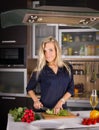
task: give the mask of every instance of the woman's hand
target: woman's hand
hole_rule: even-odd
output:
[[[36,101],[34,101],[34,105],[33,105],[35,109],[39,109],[43,107],[43,104],[38,100]]]
[[[60,99],[57,103],[54,108],[54,114],[58,114],[59,113],[61,109],[63,109],[62,105],[66,102],[62,100],[64,100],[65,99]]]

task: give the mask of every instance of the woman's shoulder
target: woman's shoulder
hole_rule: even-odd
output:
[[[65,62],[64,67],[63,65],[64,70],[66,70],[68,72],[73,73],[73,68],[72,64],[68,63],[70,62]]]
[[[64,67],[67,66],[71,69],[72,69],[72,64],[68,62],[64,62]]]

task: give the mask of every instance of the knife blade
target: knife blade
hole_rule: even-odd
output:
[[[40,108],[41,110],[46,111],[50,108],[48,108],[43,106],[43,107]]]

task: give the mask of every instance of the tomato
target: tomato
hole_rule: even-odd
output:
[[[96,124],[97,122],[97,120],[96,119],[92,119],[92,124]]]
[[[97,119],[97,123],[99,123],[99,116]]]
[[[89,118],[85,118],[82,120],[82,124],[85,125],[90,125],[91,124],[91,120]]]
[[[98,122],[97,121],[96,119],[87,118],[83,118],[82,123],[84,125],[94,125]]]

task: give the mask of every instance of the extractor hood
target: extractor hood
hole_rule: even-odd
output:
[[[1,15],[1,27],[5,28],[5,27],[21,25],[30,25],[34,23],[51,23],[60,24],[64,24],[68,26],[82,26],[98,28],[99,30],[99,11],[93,9],[82,7],[73,7],[49,6],[42,6],[31,9],[22,9],[10,10],[6,12],[2,12]]]

